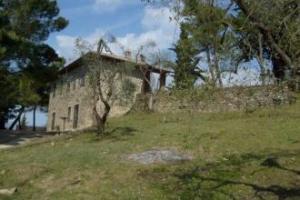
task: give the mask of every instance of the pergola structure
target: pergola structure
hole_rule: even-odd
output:
[[[148,65],[143,69],[144,73],[143,87],[142,92],[143,94],[147,94],[147,93],[151,92],[151,73],[154,73],[159,75],[159,90],[165,87],[166,86],[166,82],[167,74],[171,72],[170,71],[162,68],[154,67],[150,65]]]

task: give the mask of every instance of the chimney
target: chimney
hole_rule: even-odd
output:
[[[124,53],[125,58],[130,59],[132,59],[132,54],[130,50],[126,50]]]

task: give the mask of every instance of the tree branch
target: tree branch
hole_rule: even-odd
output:
[[[248,16],[251,21],[252,24],[258,28],[276,53],[279,55],[288,66],[289,67],[293,66],[291,65],[293,64],[291,59],[286,53],[276,42],[272,34],[272,30],[265,24],[262,22],[252,14],[246,5],[244,1],[245,0],[233,0],[239,7],[243,13],[247,16]]]

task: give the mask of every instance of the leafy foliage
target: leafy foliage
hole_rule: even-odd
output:
[[[66,27],[68,23],[64,18],[59,16],[59,9],[56,1],[50,0],[46,0],[42,1],[38,0],[0,0],[0,60],[1,76],[7,77],[0,83],[1,96],[5,97],[0,99],[1,104],[0,111],[1,124],[3,124],[9,115],[9,111],[18,105],[27,106],[46,105],[48,100],[48,91],[49,83],[55,79],[57,72],[63,61],[49,45],[43,43],[48,37],[53,32],[59,31]],[[6,88],[9,84],[9,90]]]
[[[274,74],[277,78],[281,79],[285,78],[286,70],[292,70],[294,76],[299,64],[299,55],[300,40],[299,29],[300,25],[299,16],[299,1],[291,0],[274,0],[270,1],[264,0],[261,1],[235,0],[238,10],[238,23],[235,24],[238,32],[242,36],[241,39],[245,45],[245,41],[248,40],[248,48],[244,46],[243,50],[247,49],[244,55],[250,55],[250,58],[253,58],[254,52],[260,50],[258,49],[263,47],[264,57],[272,61]],[[258,33],[262,34],[263,38],[263,46],[259,47],[257,40]]]
[[[106,134],[105,130],[108,118],[111,111],[117,102],[118,103],[123,105],[133,101],[134,98],[135,86],[128,78],[128,74],[134,72],[135,68],[135,64],[103,56],[104,50],[111,52],[105,40],[101,38],[98,43],[98,47],[96,53],[90,47],[93,45],[90,45],[86,42],[81,40],[77,40],[77,49],[80,51],[84,66],[88,66],[88,73],[89,85],[91,90],[90,93],[92,101],[93,111],[97,127],[97,132],[98,136]]]
[[[176,45],[174,51],[176,52],[177,56],[176,65],[173,66],[175,74],[174,80],[175,78],[175,85],[177,89],[188,89],[193,87],[198,76],[194,74],[196,73],[196,72],[199,59],[194,57],[197,55],[197,50],[194,45],[192,40],[187,32],[184,27],[184,24],[182,24],[181,29],[181,33],[179,42]],[[203,79],[206,79],[203,77],[202,75]]]
[[[246,63],[250,61],[257,61],[260,65],[262,80],[264,82],[263,77],[272,75],[268,71],[266,65],[270,63],[273,73],[277,80],[292,80],[299,76],[300,40],[299,1],[295,0],[233,0],[229,1],[217,0],[179,0],[174,3],[167,0],[152,0],[147,2],[155,3],[159,2],[164,6],[170,6],[177,14],[177,18],[185,26],[183,26],[194,46],[199,54],[196,56],[205,55],[208,58],[201,60],[206,62],[208,66],[209,82],[214,83],[218,82],[219,86],[222,86],[221,75],[223,71],[231,71],[236,72],[241,63]],[[199,64],[197,67],[206,70],[206,67]],[[182,39],[180,39],[178,45],[182,43]],[[188,47],[184,51],[189,52]],[[185,73],[191,73],[189,70]]]

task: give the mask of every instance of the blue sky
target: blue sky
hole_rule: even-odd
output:
[[[60,8],[62,16],[69,20],[70,24],[66,29],[58,33],[52,34],[48,41],[49,44],[56,49],[59,54],[68,60],[72,60],[76,55],[74,52],[74,41],[79,37],[93,44],[102,36],[106,33],[110,33],[117,37],[119,43],[127,49],[134,51],[140,46],[146,43],[150,40],[154,41],[157,45],[157,49],[166,49],[172,46],[176,41],[178,37],[179,30],[177,24],[173,21],[169,21],[172,14],[168,9],[163,7],[157,8],[151,7],[147,5],[140,0],[57,0]],[[115,45],[110,46],[115,53],[120,53],[120,49]]]

